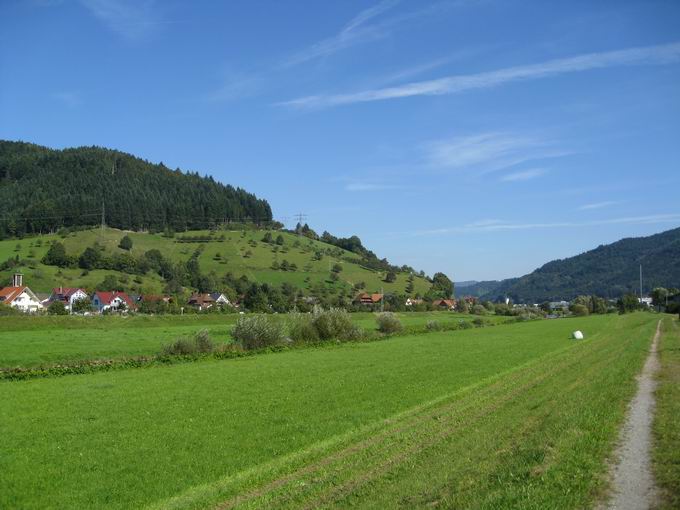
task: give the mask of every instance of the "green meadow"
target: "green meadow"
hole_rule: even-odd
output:
[[[658,320],[654,314],[641,313],[507,324],[502,326],[394,337],[382,342],[350,343],[241,358],[0,383],[0,508],[291,508],[341,507],[382,508],[580,508],[592,506],[606,489],[606,459],[611,452]],[[570,340],[574,328],[585,331],[585,341]]]
[[[280,234],[284,240],[283,246],[262,242],[266,230],[216,231],[210,242],[179,242],[182,237],[210,235],[210,231],[192,231],[177,234],[175,238],[167,238],[160,234],[129,232],[108,228],[73,232],[64,237],[52,234],[18,240],[0,241],[0,262],[19,256],[20,260],[29,262],[19,269],[25,274],[25,283],[36,292],[47,292],[58,286],[95,289],[108,273],[130,279],[127,286],[141,293],[161,293],[164,284],[160,277],[151,273],[141,276],[141,283],[132,282],[135,276],[109,270],[93,270],[85,274],[82,269],[47,266],[39,262],[48,251],[51,240],[64,243],[67,254],[77,256],[96,242],[108,253],[123,252],[117,245],[125,234],[133,240],[132,255],[139,256],[150,249],[159,249],[164,256],[176,262],[187,259],[200,247],[203,251],[198,259],[203,273],[213,272],[220,276],[230,272],[237,277],[246,276],[252,281],[277,285],[287,282],[304,289],[319,284],[326,284],[333,264],[340,263],[343,267],[339,284],[352,285],[363,281],[368,292],[377,292],[382,288],[386,292],[405,293],[408,274],[398,272],[396,282],[384,282],[384,273],[364,267],[356,254],[318,241],[284,232],[269,231],[275,238]],[[414,293],[426,293],[430,285],[426,279],[416,276],[414,282]],[[297,264],[297,271],[273,270],[272,263],[284,261]],[[315,251],[331,250],[334,254],[325,254],[321,260],[314,260]],[[0,272],[0,282],[9,282],[12,271]]]
[[[96,359],[114,359],[158,354],[162,346],[170,343],[178,337],[191,335],[201,330],[207,330],[213,341],[219,343],[232,343],[230,332],[239,314],[202,314],[178,316],[94,316],[88,317],[66,316],[46,316],[38,317],[22,316],[0,317],[0,368],[15,367],[32,367],[44,364]],[[447,312],[411,312],[396,314],[405,327],[424,327],[428,321],[435,320],[443,325],[462,321],[471,322],[476,316]],[[368,331],[376,329],[375,313],[354,313],[350,316],[359,326]],[[492,315],[482,318],[487,323],[502,323],[513,318]],[[276,320],[285,320],[285,315],[270,315]]]

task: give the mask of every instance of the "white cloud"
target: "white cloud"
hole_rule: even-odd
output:
[[[614,205],[615,205],[619,202],[613,201],[602,201],[604,202],[592,203],[583,205],[578,208],[578,210],[584,211],[585,210],[592,210],[599,209],[607,207]]]
[[[499,180],[505,182],[509,182],[524,181],[533,179],[541,176],[545,174],[547,170],[540,168],[535,168],[511,173],[504,176]]]
[[[318,58],[325,57],[354,45],[384,36],[386,32],[381,28],[367,23],[395,6],[400,0],[383,0],[376,5],[360,12],[334,36],[321,41],[287,59],[283,64],[284,68],[300,64]]]
[[[426,158],[431,166],[441,168],[474,170],[478,175],[517,165],[529,161],[566,155],[569,152],[556,148],[552,142],[535,136],[502,132],[488,132],[473,135],[458,137],[426,143],[423,147],[426,153]]]
[[[136,40],[145,36],[159,25],[169,22],[158,20],[155,12],[155,0],[80,0],[81,4],[86,8],[97,18],[115,32],[124,38],[130,40]]]
[[[566,222],[526,223],[521,223],[498,220],[484,220],[460,226],[450,227],[412,232],[411,235],[442,235],[454,233],[466,233],[489,232],[524,230],[547,229],[577,228],[624,224],[632,224],[636,225],[647,224],[680,223],[680,214],[676,213],[660,214],[643,216],[625,217],[578,222],[564,221]]]
[[[614,51],[584,54],[572,57],[552,60],[537,64],[512,67],[475,74],[450,76],[438,79],[410,83],[398,86],[357,92],[347,94],[325,95],[313,95],[291,100],[280,104],[300,108],[322,108],[357,103],[418,96],[453,94],[476,89],[493,87],[512,82],[550,77],[562,74],[612,67],[632,65],[657,65],[673,63],[680,60],[680,42],[671,44],[632,48]]]

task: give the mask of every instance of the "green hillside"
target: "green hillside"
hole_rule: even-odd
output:
[[[580,295],[595,295],[607,298],[617,298],[626,293],[640,293],[639,268],[643,265],[643,293],[649,293],[654,287],[679,288],[680,282],[680,227],[650,236],[635,238],[627,238],[608,245],[602,245],[595,249],[573,257],[550,262],[528,275],[499,282],[489,282],[491,287],[482,299],[501,299],[507,296],[517,302],[537,303],[562,299],[570,300]]]
[[[161,293],[166,283],[161,277],[151,271],[141,275],[119,271],[98,269],[87,271],[77,267],[57,267],[41,263],[53,240],[64,244],[68,256],[78,257],[85,249],[98,243],[104,254],[127,254],[117,245],[126,234],[132,240],[133,246],[130,252],[133,257],[142,257],[146,251],[155,249],[175,263],[188,260],[199,250],[198,260],[202,273],[212,273],[218,279],[230,272],[236,279],[244,275],[252,282],[277,286],[286,282],[308,293],[321,287],[349,292],[356,283],[364,282],[366,292],[377,292],[382,288],[387,293],[405,294],[410,272],[396,272],[396,282],[384,282],[385,272],[362,267],[360,255],[323,242],[286,232],[253,229],[243,230],[189,231],[169,238],[159,234],[127,232],[112,228],[96,229],[68,233],[65,237],[55,234],[0,241],[0,262],[18,258],[20,265],[0,271],[0,282],[8,283],[12,273],[18,271],[25,273],[25,283],[37,292],[47,292],[58,286],[73,287],[77,286],[94,290],[107,275],[115,275],[124,290],[137,293]],[[427,292],[431,284],[424,278],[414,274],[413,294]],[[281,236],[284,244],[268,243],[261,241],[268,231],[275,238]],[[297,270],[271,269],[275,262],[281,265],[284,260],[290,265],[296,264]],[[330,279],[331,269],[338,263],[342,268],[335,283]],[[208,242],[184,241],[193,237],[209,238]]]
[[[52,232],[62,227],[97,225],[101,222],[102,205],[105,209],[107,225],[123,229],[161,231],[168,227],[176,230],[199,229],[235,220],[248,220],[262,224],[272,221],[272,212],[268,203],[241,189],[215,181],[212,177],[167,168],[162,162],[156,164],[119,151],[97,147],[84,147],[55,150],[33,144],[0,140],[0,239],[34,233]]]

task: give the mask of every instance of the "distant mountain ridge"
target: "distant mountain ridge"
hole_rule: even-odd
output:
[[[29,143],[0,140],[0,237],[49,232],[61,227],[99,225],[103,207],[107,226],[132,230],[160,230],[167,227],[177,230],[204,229],[226,221],[251,221],[265,223],[272,221],[272,210],[267,202],[242,189],[220,183],[209,177],[167,168],[161,163],[155,164],[119,151],[97,147],[84,147],[55,150]]]
[[[538,303],[563,299],[570,300],[579,295],[596,295],[607,298],[618,298],[623,294],[631,292],[639,294],[639,267],[643,265],[643,292],[648,293],[655,287],[680,287],[680,227],[660,233],[645,237],[623,239],[614,243],[600,246],[577,256],[549,262],[533,272],[522,277],[509,279],[498,282],[482,282],[465,288],[463,293],[478,290],[480,285],[484,283],[490,288],[479,295],[480,299],[500,300],[508,297],[515,302],[530,303]]]

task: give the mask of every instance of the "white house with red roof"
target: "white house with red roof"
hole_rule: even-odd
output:
[[[71,311],[73,304],[77,301],[88,298],[88,295],[86,291],[80,288],[67,288],[62,287],[58,288],[54,288],[46,303],[46,306],[56,301],[59,301],[63,303],[66,310]]]
[[[23,312],[34,313],[41,311],[43,307],[39,299],[28,287],[23,285],[23,275],[19,274],[15,274],[12,278],[12,286],[0,288],[0,303],[13,307]]]
[[[97,312],[101,313],[109,311],[126,310],[131,310],[137,308],[134,302],[126,293],[117,291],[106,292],[96,291],[92,298],[92,304]]]

